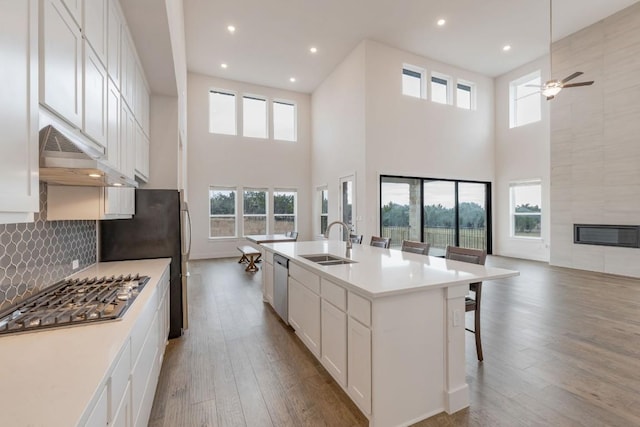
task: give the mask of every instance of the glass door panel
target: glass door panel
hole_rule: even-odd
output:
[[[410,240],[421,241],[421,232],[420,228],[421,220],[420,214],[421,198],[421,179],[400,178],[392,177],[382,177],[381,186],[381,218],[382,222],[381,233],[382,237],[387,237],[391,239],[391,248],[400,247],[403,240]]]
[[[481,249],[487,250],[487,237],[486,184],[480,183],[472,183],[458,182],[459,230],[459,246],[468,248]]]
[[[355,232],[356,208],[355,179],[355,175],[352,175],[340,178],[340,217],[343,222],[350,226],[352,232]],[[348,233],[343,230],[343,236],[348,237]]]
[[[424,180],[423,188],[424,192],[424,242],[432,244],[428,255],[437,256],[444,256],[446,245],[456,245],[456,191],[455,182],[451,181]]]

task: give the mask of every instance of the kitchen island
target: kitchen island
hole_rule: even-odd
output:
[[[0,377],[7,388],[0,401],[0,425],[40,427],[99,426],[138,426],[147,425],[168,334],[169,259],[146,260],[100,263],[79,272],[72,277],[97,277],[138,273],[151,278],[122,318],[118,320],[10,335],[0,336]]]
[[[470,283],[514,276],[519,272],[364,245],[355,245],[347,258],[345,242],[326,241],[263,244],[266,262],[263,271],[263,291],[265,300],[274,306],[274,253],[289,259],[288,280],[288,314],[286,320],[295,330],[297,335],[368,418],[371,426],[380,427],[409,425],[444,411],[452,413],[469,406],[469,392],[465,377],[465,299]],[[343,260],[324,265],[310,260],[304,256],[328,254]]]

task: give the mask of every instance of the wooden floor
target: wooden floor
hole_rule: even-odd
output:
[[[520,270],[520,277],[484,283],[482,308],[484,363],[477,362],[472,334],[467,334],[467,381],[470,385],[471,406],[453,415],[441,414],[415,425],[422,426],[640,426],[640,280],[552,267],[545,264],[490,256],[486,264]],[[190,328],[182,338],[169,341],[150,421],[152,427],[257,426],[366,426],[368,422],[290,329],[280,322],[272,309],[261,301],[261,273],[248,273],[234,260],[192,261],[189,289]]]

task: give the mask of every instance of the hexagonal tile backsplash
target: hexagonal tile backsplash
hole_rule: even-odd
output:
[[[96,263],[96,221],[46,221],[46,184],[40,183],[40,213],[35,215],[34,223],[0,224],[0,311],[57,282],[73,272],[71,265],[73,260],[79,260],[80,269]]]

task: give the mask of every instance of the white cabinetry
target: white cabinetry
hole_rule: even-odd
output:
[[[34,212],[39,211],[38,166],[38,40],[37,36],[38,16],[38,4],[36,0],[6,0],[0,2],[0,83],[0,127],[2,131],[2,156],[0,156],[0,223],[10,223],[32,221]]]
[[[107,0],[84,0],[84,10],[83,31],[85,39],[87,40],[101,62],[106,66],[107,62]]]
[[[40,102],[44,104],[78,128],[82,128],[82,90],[83,84],[82,35],[79,27],[61,0],[43,0],[43,4],[40,31]],[[75,4],[75,1],[67,0],[67,3]]]
[[[320,278],[316,274],[290,263],[289,274],[289,323],[296,329],[296,333],[315,356],[320,357],[321,340],[320,327],[321,323],[320,318]]]
[[[169,273],[168,266],[163,276],[136,322],[131,334],[124,344],[118,357],[109,371],[107,378],[99,392],[98,397],[87,411],[88,415],[84,424],[85,427],[95,427],[115,426],[119,427],[146,426],[148,423],[169,331]]]
[[[82,9],[84,3],[94,1],[92,0],[62,0],[62,2],[67,9],[74,20],[79,26],[82,21]]]
[[[84,90],[83,127],[85,134],[104,147],[107,143],[107,107],[108,79],[105,67],[85,40],[84,63],[84,75],[83,84]]]
[[[149,141],[141,126],[137,124],[136,128],[135,149],[135,174],[141,181],[147,182],[149,178]]]
[[[345,312],[339,309],[324,299],[321,301],[321,344],[322,352],[321,361],[323,365],[342,387],[347,387],[347,316]]]
[[[351,397],[365,414],[371,413],[371,330],[360,323],[356,320],[350,317],[348,320],[348,347],[347,351],[348,355],[348,392]]]
[[[263,264],[263,268],[264,292],[264,297],[267,302],[273,306],[274,302],[273,298],[274,296],[274,269],[271,257],[271,261],[265,257],[265,263]],[[267,252],[268,255],[271,252]]]
[[[107,33],[107,66],[108,74],[117,88],[120,89],[120,62],[121,50],[122,26],[122,18],[117,0],[108,0]]]

